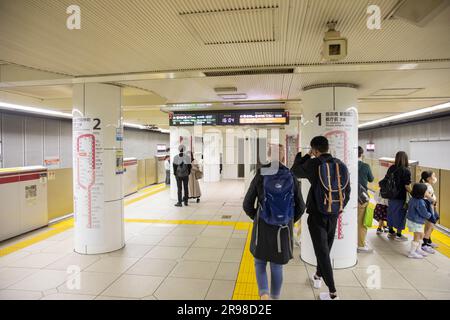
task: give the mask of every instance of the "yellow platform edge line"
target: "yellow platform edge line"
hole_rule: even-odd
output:
[[[0,257],[2,257],[15,252],[21,249],[28,247],[41,241],[49,238],[73,227],[74,223],[73,218],[69,218],[48,226],[48,231],[44,232],[32,237],[23,240],[6,247],[0,249]],[[129,200],[124,202],[125,206],[144,199],[167,189],[164,184],[160,184],[147,188],[147,192],[140,196],[134,199]]]

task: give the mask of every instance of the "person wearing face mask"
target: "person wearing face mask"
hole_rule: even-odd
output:
[[[436,174],[432,171],[422,171],[421,178],[420,182],[425,184],[427,186],[428,196],[426,199],[427,201],[427,206],[429,206],[433,214],[425,223],[425,228],[423,241],[422,248],[425,252],[434,254],[435,252],[434,248],[438,246],[431,241],[431,235],[434,229],[435,225],[439,219],[439,215],[436,211],[437,198],[434,191],[433,185],[437,183],[437,179]]]

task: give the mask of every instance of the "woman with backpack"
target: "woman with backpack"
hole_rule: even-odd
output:
[[[243,208],[246,213],[253,221],[253,226],[250,250],[254,257],[256,276],[261,300],[279,299],[283,280],[283,265],[287,264],[293,257],[293,224],[299,220],[304,211],[305,206],[297,180],[288,168],[283,164],[285,155],[283,145],[270,145],[268,157],[272,158],[271,163],[263,166],[258,170],[248,190],[243,203]],[[271,277],[271,284],[269,289],[267,273],[267,263],[270,263]],[[258,199],[256,209],[254,203]]]
[[[407,154],[403,151],[399,151],[396,155],[394,165],[390,166],[386,175],[388,177],[392,175],[396,190],[389,199],[387,213],[389,230],[388,237],[397,241],[406,241],[409,239],[401,233],[405,229],[407,209],[406,207],[407,193],[411,193],[411,173],[409,169],[409,162]],[[396,231],[393,231],[395,227]]]

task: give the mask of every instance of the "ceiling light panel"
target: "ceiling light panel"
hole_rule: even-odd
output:
[[[218,88],[214,88],[214,90],[216,93],[231,92],[238,92],[237,87],[216,87]]]
[[[383,89],[379,90],[372,94],[372,96],[408,96],[413,94],[423,89],[424,88],[390,88],[388,89]]]
[[[239,93],[235,94],[218,94],[218,96],[225,100],[240,100],[247,99],[247,94],[243,93]]]

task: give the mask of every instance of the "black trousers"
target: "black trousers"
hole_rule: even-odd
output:
[[[187,177],[176,177],[177,186],[178,196],[178,203],[181,203],[183,200],[186,204],[188,201],[189,194],[188,192],[188,188],[189,176],[185,176]],[[182,187],[184,190],[184,196],[182,200],[182,197]]]
[[[331,263],[330,254],[334,240],[337,225],[338,215],[334,215],[326,216],[320,213],[312,213],[314,214],[309,214],[307,222],[313,245],[317,261],[317,276],[322,277],[330,292],[336,292],[336,291],[333,273],[333,268]]]

